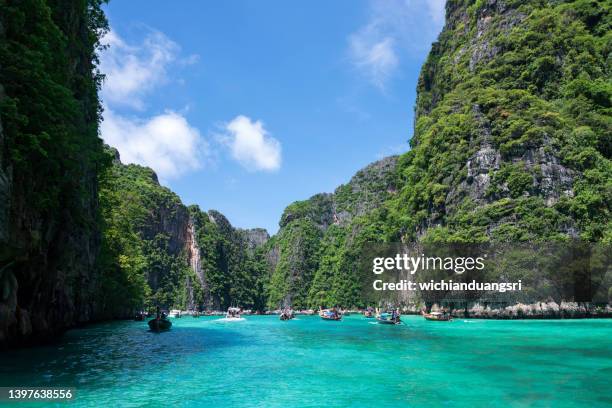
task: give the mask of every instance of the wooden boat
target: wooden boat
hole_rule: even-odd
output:
[[[390,310],[392,311],[387,311],[382,313],[378,313],[376,317],[377,322],[380,324],[391,324],[389,325],[401,324],[401,319],[399,311],[395,310]]]
[[[423,316],[426,320],[435,321],[449,321],[453,320],[451,315],[447,313],[437,312],[425,313],[423,310],[422,314]]]
[[[279,316],[279,319],[283,321],[290,320],[294,318],[294,313],[292,309],[287,308],[283,310],[282,310]]]
[[[168,319],[162,316],[163,317],[157,317],[153,319],[149,320],[148,324],[151,331],[156,332],[160,332],[170,330],[171,326],[172,326],[172,322],[168,320]]]
[[[323,320],[340,321],[342,318],[342,314],[341,314],[337,311],[334,309],[323,309],[319,311],[319,315]]]
[[[367,318],[374,318],[373,308],[369,307],[364,311],[364,317]]]

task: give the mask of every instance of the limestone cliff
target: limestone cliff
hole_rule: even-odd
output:
[[[194,224],[195,237],[199,247],[201,273],[199,278],[204,290],[201,307],[215,310],[224,309],[233,304],[243,307],[261,310],[265,307],[265,295],[264,284],[267,279],[263,249],[269,238],[267,231],[259,228],[246,230],[234,228],[224,215],[214,209],[204,213],[196,206],[191,206],[189,210]]]
[[[416,108],[415,134],[411,141],[412,150],[401,158],[402,187],[393,205],[396,225],[402,239],[519,241],[576,237],[591,241],[610,240],[610,161],[610,77],[606,36],[610,25],[609,3],[602,1],[528,1],[496,0],[476,1],[448,0],[446,7],[446,24],[421,71]]]
[[[332,194],[326,193],[316,195],[307,200],[295,202],[286,208],[279,223],[280,229],[268,247],[268,261],[271,272],[268,306],[274,308],[290,305],[297,307],[314,307],[334,304],[345,301],[355,305],[359,303],[357,289],[360,283],[347,264],[342,267],[337,266],[343,262],[350,262],[344,250],[352,246],[356,237],[362,233],[363,220],[396,193],[398,179],[396,169],[398,157],[392,155],[369,165],[355,174],[348,183],[337,188]],[[341,251],[345,254],[330,263],[328,258],[337,255]]]
[[[100,78],[96,73],[94,55],[98,37],[106,25],[97,2],[41,2],[5,2],[0,3],[0,315],[0,347],[49,341],[68,328],[96,318],[102,306],[97,296],[99,280],[95,265],[100,246],[100,230],[97,223],[98,205],[98,170],[104,166],[102,145],[97,133],[99,109],[97,90]]]

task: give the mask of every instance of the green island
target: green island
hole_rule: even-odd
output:
[[[122,163],[119,152],[98,137],[103,108],[98,94],[103,80],[97,53],[108,25],[100,0],[1,0],[0,6],[0,349],[14,350],[0,353],[0,386],[73,386],[78,392],[71,405],[200,406],[610,406],[612,399],[607,379],[612,373],[612,275],[610,267],[612,180],[612,4],[606,0],[446,0],[446,23],[422,67],[417,86],[414,133],[405,152],[371,163],[331,193],[322,193],[288,205],[279,220],[280,230],[272,237],[264,228],[236,229],[222,213],[186,203],[161,183],[152,168]],[[377,298],[364,289],[377,277],[363,272],[361,259],[371,246],[396,244],[413,245],[580,245],[588,247],[593,271],[587,295],[577,293],[575,271],[558,259],[554,271],[536,268],[514,273],[504,262],[494,277],[539,284],[525,300],[486,304],[475,297],[445,304],[423,292],[407,298]],[[146,320],[173,310],[171,330],[158,334],[147,331]],[[377,323],[385,311],[401,314],[402,324],[392,327]],[[321,320],[316,311],[326,309],[341,316],[334,322]],[[240,311],[219,319],[232,306]],[[276,315],[289,311],[285,322]]]

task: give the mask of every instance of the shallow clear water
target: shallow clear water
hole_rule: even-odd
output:
[[[403,316],[405,324],[398,326],[379,325],[355,314],[339,322],[323,321],[317,317],[299,316],[296,320],[282,322],[275,316],[248,316],[244,322],[220,322],[211,317],[174,319],[172,331],[159,334],[148,332],[146,322],[110,322],[68,332],[57,345],[0,354],[0,386],[74,386],[78,392],[71,406],[114,406],[299,407],[317,407],[536,406],[548,407],[571,406],[612,406],[612,320],[495,321],[491,320],[456,320],[452,322],[429,322],[417,316]]]

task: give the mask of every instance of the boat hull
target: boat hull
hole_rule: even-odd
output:
[[[342,319],[343,315],[334,310],[335,311],[332,311],[328,309],[324,309],[319,311],[319,317],[324,320],[336,321],[340,321]]]
[[[425,314],[424,312],[423,316],[426,320],[431,321],[451,321],[452,319],[453,318],[449,315],[445,316],[441,315],[437,315]]]
[[[402,323],[401,322],[400,320],[396,321],[390,320],[381,319],[377,319],[378,324],[393,325]]]
[[[425,319],[429,321],[451,321],[451,318],[442,318],[430,317],[424,316]]]
[[[343,318],[341,317],[335,317],[337,318],[329,317],[325,317],[321,316],[320,315],[321,319],[329,321],[339,321]]]
[[[150,330],[156,332],[169,331],[172,325],[172,324],[169,320],[163,319],[153,319],[148,322],[148,323]]]

